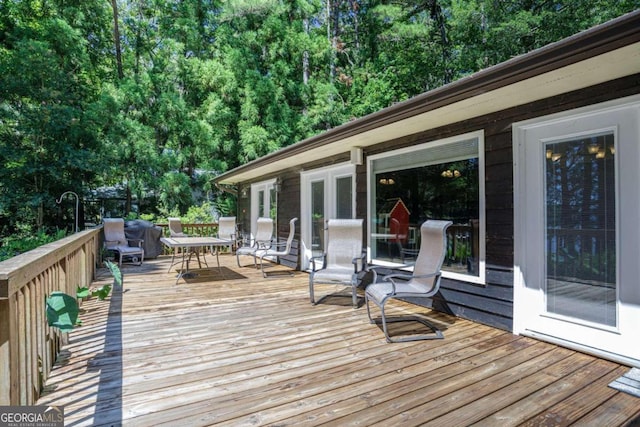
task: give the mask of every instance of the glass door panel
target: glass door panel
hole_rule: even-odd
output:
[[[545,144],[546,278],[546,313],[564,316],[613,327],[617,325],[616,300],[617,296],[616,271],[616,211],[614,147],[614,133],[599,135]]]
[[[351,219],[353,210],[352,205],[353,198],[352,193],[352,178],[351,176],[336,178],[336,219]]]
[[[311,183],[311,221],[312,227],[311,232],[313,256],[320,256],[324,251],[325,206],[324,201],[325,194],[324,181],[316,181]]]

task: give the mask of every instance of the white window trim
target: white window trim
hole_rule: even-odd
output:
[[[263,212],[258,212],[258,199],[257,195],[259,191],[264,191],[265,197],[265,206],[270,206],[271,201],[266,199],[269,197],[270,199],[270,190],[275,186],[276,178],[251,184],[251,190],[250,194],[251,200],[251,235],[254,236],[256,232],[257,224],[257,219],[263,216]]]
[[[373,194],[375,186],[373,172],[373,162],[381,159],[436,147],[474,138],[478,140],[479,198],[479,259],[479,276],[472,276],[442,270],[442,277],[482,285],[486,285],[486,225],[485,202],[485,173],[484,138],[484,130],[476,131],[395,150],[367,157],[367,229],[367,249],[369,262],[375,265],[398,266],[398,264],[371,258],[371,224],[375,214],[373,210]]]

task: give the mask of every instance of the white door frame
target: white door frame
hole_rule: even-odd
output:
[[[640,95],[621,99],[514,124],[514,226],[514,333],[532,336],[631,365],[640,366],[640,348],[637,344],[637,326],[640,322],[640,264],[637,258],[640,251],[640,228],[637,223],[640,216],[640,171]],[[544,204],[544,143],[550,139],[596,134],[605,131],[615,134],[616,249],[617,321],[614,326],[597,325],[575,319],[567,319],[546,312],[544,283],[545,271],[544,243],[545,215],[542,211]]]
[[[337,213],[336,196],[336,180],[339,178],[348,177],[352,177],[352,218],[355,217],[355,207],[356,203],[355,194],[355,165],[346,162],[340,164],[308,171],[304,171],[300,173],[301,183],[301,219],[300,223],[301,231],[301,240],[302,250],[301,269],[304,270],[310,268],[310,259],[312,255],[311,238],[312,234],[311,211],[312,199],[311,184],[320,181],[324,182],[324,211],[325,219],[335,218]]]
[[[257,219],[260,217],[270,217],[271,195],[271,190],[274,190],[276,179],[268,180],[251,184],[251,236],[255,236],[257,225]],[[262,190],[264,193],[264,201],[263,211],[259,213],[259,194]]]

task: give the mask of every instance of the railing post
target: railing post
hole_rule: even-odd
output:
[[[10,329],[9,300],[7,299],[0,298],[0,405],[6,406],[11,404],[10,398],[11,394],[11,366],[10,359],[11,355],[10,342]]]

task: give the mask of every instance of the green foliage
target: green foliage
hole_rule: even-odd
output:
[[[82,287],[78,286],[77,289],[76,294],[76,298],[80,299],[87,298],[90,294],[91,293],[89,288],[87,287]]]
[[[182,218],[183,221],[187,223],[209,223],[214,222],[213,211],[212,204],[208,202],[204,202],[199,206],[190,206],[186,214]]]
[[[10,258],[36,248],[42,245],[53,242],[62,238],[65,237],[65,230],[58,230],[52,234],[48,234],[43,231],[32,233],[27,230],[23,230],[6,238],[1,238],[2,244],[0,247],[0,261]]]
[[[116,286],[121,287],[123,283],[123,275],[118,265],[110,261],[105,261],[105,264],[107,268],[108,268],[114,279],[113,285]],[[108,296],[108,291],[107,294]]]
[[[54,291],[46,300],[46,313],[48,324],[49,326],[58,328],[63,332],[70,332],[78,323],[79,307],[76,298],[75,298],[60,291]]]
[[[189,206],[191,206],[193,201],[191,191],[189,177],[182,173],[168,172],[163,177],[161,184],[160,206],[168,212],[172,212],[173,209],[177,209],[178,212],[182,213],[186,212]]]
[[[0,2],[0,162],[0,220],[4,226],[3,235],[15,234],[24,223],[32,230],[62,227],[71,215],[69,207],[54,204],[60,194],[71,189],[87,200],[91,189],[118,184],[126,188],[123,217],[133,211],[132,199],[156,208],[148,214],[184,216],[191,205],[199,205],[207,190],[199,176],[212,176],[326,130],[523,53],[639,8],[640,0],[511,0],[370,1],[330,2],[311,0],[281,2],[273,0],[117,1],[121,57],[115,56],[111,2],[87,0],[80,2]],[[233,201],[225,195],[214,202],[218,213],[233,212]]]
[[[220,215],[221,216],[235,216],[237,211],[237,202],[236,198],[225,195],[222,195],[215,200],[214,204],[215,208]]]
[[[91,295],[98,298],[99,300],[103,300],[107,298],[111,291],[111,285],[106,284],[101,287],[96,289],[91,292]]]

